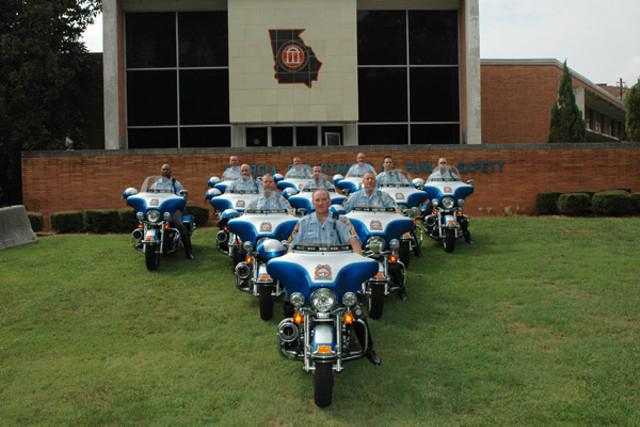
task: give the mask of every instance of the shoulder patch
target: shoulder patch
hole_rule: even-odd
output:
[[[299,221],[294,228],[292,232],[292,234],[297,234],[299,233],[300,223]]]
[[[341,217],[340,219],[345,225],[350,226],[352,225],[347,217]]]

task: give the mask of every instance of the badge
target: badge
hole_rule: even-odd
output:
[[[151,199],[149,203],[150,206],[159,206],[159,199],[155,198],[153,199]]]
[[[405,197],[403,193],[396,193],[396,200],[405,200]]]
[[[370,229],[373,230],[382,230],[382,223],[378,220],[372,220],[370,223]]]
[[[325,264],[320,264],[316,266],[314,277],[315,275],[315,280],[332,280],[332,271],[330,266]]]
[[[245,206],[245,201],[243,200],[238,200],[236,203],[236,207],[240,208],[244,208]]]
[[[444,188],[443,192],[446,193],[452,193],[452,188],[450,187],[444,187]]]
[[[265,222],[261,223],[259,228],[260,232],[271,232],[272,230],[272,224],[269,222]]]

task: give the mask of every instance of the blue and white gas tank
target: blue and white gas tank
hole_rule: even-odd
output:
[[[394,208],[373,208],[359,209],[357,208],[345,215],[351,222],[360,240],[365,243],[370,236],[379,236],[384,237],[387,243],[393,239],[400,239],[404,233],[411,231],[413,227],[413,220],[395,212]]]
[[[338,297],[347,292],[357,292],[361,290],[361,284],[373,276],[378,272],[378,262],[372,259],[364,257],[353,252],[348,245],[327,248],[308,246],[296,246],[293,251],[283,256],[270,260],[267,265],[267,270],[269,274],[283,283],[289,293],[300,292],[308,299],[309,295],[316,289],[320,287],[328,287],[333,289]]]
[[[229,221],[227,225],[228,229],[235,234],[244,242],[246,241],[251,242],[254,247],[259,239],[266,237],[272,238],[278,240],[286,240],[291,234],[299,219],[283,211],[249,210],[239,217]]]

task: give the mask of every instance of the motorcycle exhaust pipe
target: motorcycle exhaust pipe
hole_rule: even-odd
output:
[[[228,240],[229,236],[227,232],[223,231],[219,231],[216,236],[217,242],[220,243],[224,243]]]
[[[143,239],[143,230],[138,228],[131,233],[132,238],[139,241]]]
[[[251,267],[245,262],[241,262],[236,265],[235,270],[236,275],[242,280],[244,280],[250,278],[251,274]]]
[[[293,323],[285,320],[279,326],[278,331],[278,335],[281,341],[285,343],[289,343],[293,342],[298,339],[299,334],[299,330],[297,326]]]

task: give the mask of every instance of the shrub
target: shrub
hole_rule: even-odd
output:
[[[196,224],[199,227],[205,226],[208,224],[209,216],[209,209],[198,206],[187,206],[184,211],[184,214],[190,214],[194,216]]]
[[[123,208],[117,210],[118,216],[118,227],[119,231],[124,232],[131,232],[137,226],[138,222],[136,215],[136,211],[131,208]]]
[[[634,203],[634,209],[635,207],[634,213],[636,214],[640,214],[640,192],[635,192],[637,193],[631,193],[631,197]]]
[[[558,192],[547,192],[543,193],[538,193],[536,198],[535,207],[537,214],[558,214],[557,203],[558,199],[562,193]]]
[[[119,227],[119,219],[117,210],[86,210],[84,213],[84,223],[86,231],[93,233],[98,233],[117,232]]]
[[[79,211],[66,211],[62,212],[55,212],[50,214],[51,228],[59,233],[67,233],[82,232],[84,229],[83,213]]]
[[[590,202],[593,197],[593,196],[595,193],[595,191],[584,190],[581,190],[577,191],[571,191],[571,193],[579,193],[586,194],[589,196],[589,200]]]
[[[558,211],[564,215],[575,216],[582,215],[588,212],[591,204],[591,199],[589,195],[584,193],[563,193],[558,200]]]
[[[27,215],[31,224],[32,229],[34,232],[38,232],[42,230],[43,226],[43,216],[41,213],[33,212],[27,212]]]
[[[611,188],[613,189],[602,190],[607,192],[610,191],[623,191],[629,193],[631,193],[631,188]]]
[[[599,192],[594,195],[592,201],[592,210],[596,213],[608,216],[619,216],[633,213],[634,209],[634,202],[630,193],[620,190],[611,190],[609,191]]]

